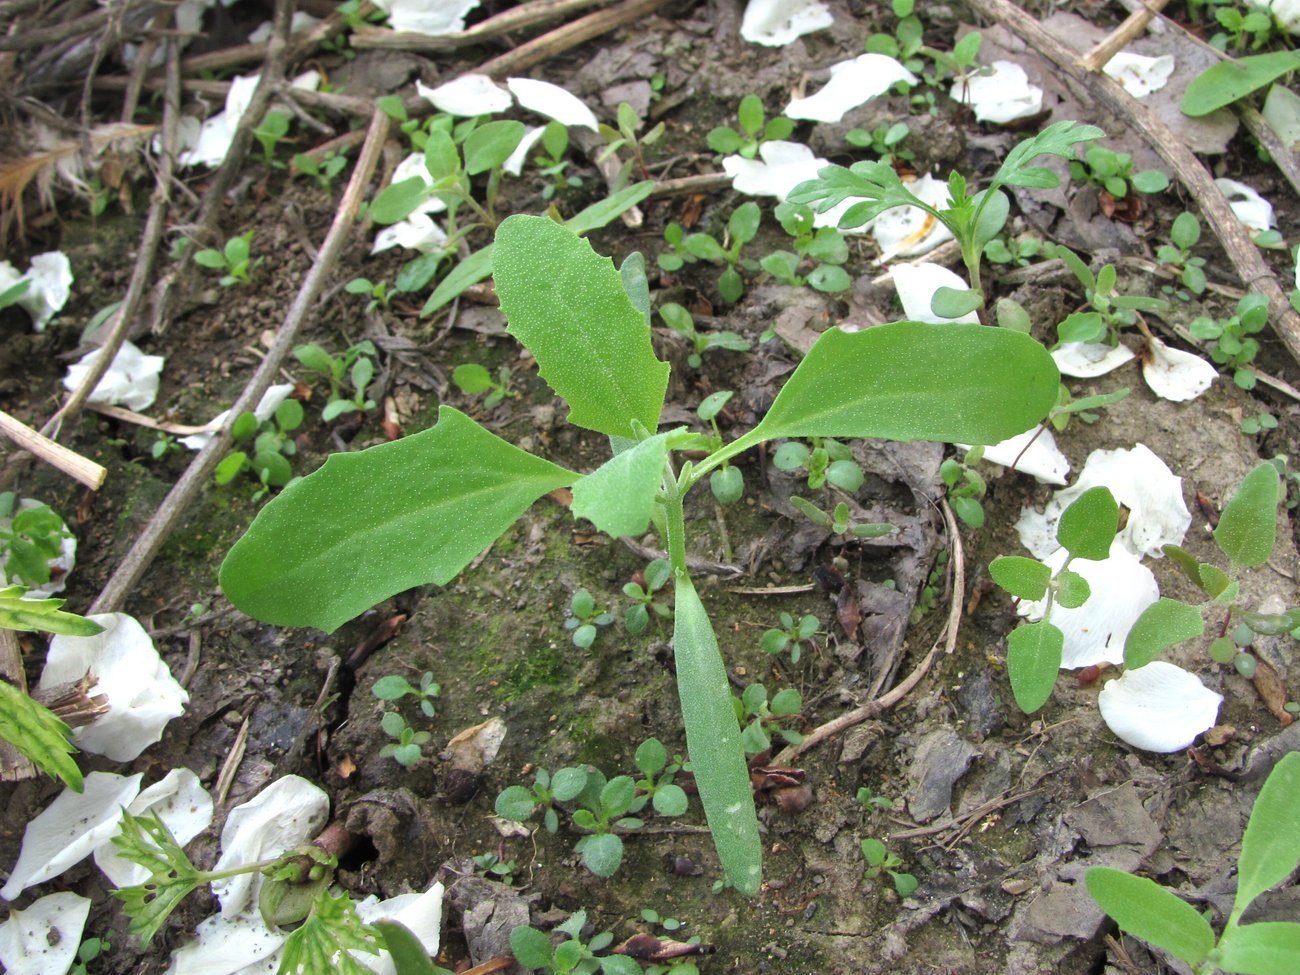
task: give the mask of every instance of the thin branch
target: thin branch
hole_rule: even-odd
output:
[[[3,411],[0,411],[0,431],[21,448],[92,489],[96,490],[104,483],[107,473],[105,468],[39,433]]]
[[[1090,71],[1100,71],[1119,52],[1146,29],[1165,5],[1168,0],[1151,0],[1133,12],[1113,31],[1080,59],[1080,63]]]
[[[353,33],[349,42],[353,49],[395,49],[410,52],[435,52],[451,50],[499,37],[509,32],[564,16],[574,11],[607,3],[611,0],[534,0],[503,12],[463,31],[435,37],[413,32],[400,32],[382,28],[365,28]]]
[[[626,0],[619,5],[595,12],[521,45],[504,54],[481,65],[477,70],[492,77],[498,77],[523,71],[547,59],[644,16],[664,5],[667,0]]]

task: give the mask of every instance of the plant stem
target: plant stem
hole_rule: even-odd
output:
[[[665,494],[663,504],[665,515],[664,523],[669,560],[675,576],[688,577],[685,549],[685,536],[683,500],[690,483],[683,487],[682,483],[669,479],[673,486],[671,495]],[[688,477],[695,472],[688,472]]]

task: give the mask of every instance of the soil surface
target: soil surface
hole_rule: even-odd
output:
[[[561,497],[542,499],[452,583],[399,593],[334,633],[266,626],[235,611],[217,589],[218,566],[261,506],[253,479],[205,487],[123,608],[143,622],[191,701],[160,742],[127,767],[82,754],[81,768],[144,773],[146,784],[183,765],[212,787],[225,766],[235,773],[214,825],[188,848],[197,864],[215,860],[223,814],[289,772],[319,783],[360,841],[337,874],[354,898],[424,889],[438,876],[451,886],[441,961],[450,967],[502,953],[481,918],[525,904],[535,926],[547,927],[580,908],[619,941],[647,928],[639,914],[650,907],[717,950],[698,961],[702,972],[861,973],[1125,973],[1184,970],[1113,929],[1082,890],[1083,869],[1105,863],[1152,876],[1223,919],[1231,902],[1237,843],[1261,779],[1236,780],[1254,748],[1288,733],[1249,680],[1208,658],[1208,635],[1165,654],[1225,697],[1214,739],[1192,757],[1139,752],[1116,739],[1097,713],[1100,687],[1064,672],[1048,705],[1029,717],[1015,707],[1005,673],[1006,635],[1018,622],[1011,600],[989,583],[987,564],[1001,554],[1025,554],[1013,527],[1023,507],[1044,505],[1054,488],[986,463],[985,526],[951,535],[941,509],[943,445],[852,443],[867,480],[853,496],[814,490],[755,451],[740,458],[746,496],[726,509],[698,490],[688,504],[691,556],[714,566],[696,574],[737,693],[752,682],[801,692],[797,729],[806,733],[892,688],[940,644],[931,668],[894,708],[826,739],[791,762],[811,789],[809,802],[759,797],[766,881],[757,899],[712,889],[721,874],[696,800],[683,818],[649,818],[611,880],[587,873],[574,850],[576,830],[513,829],[492,815],[496,794],[544,769],[588,763],[609,776],[634,772],[634,749],[654,735],[674,754],[684,748],[667,623],[628,636],[623,591],[661,539],[612,540],[573,520]],[[740,97],[759,94],[771,115],[894,22],[887,5],[831,2],[835,26],[775,49],[741,41],[739,4],[679,3],[541,63],[527,73],[568,87],[610,122],[619,101],[639,99],[667,132],[646,154],[651,177],[665,179],[720,171],[705,133],[733,120]],[[424,291],[373,309],[341,287],[356,275],[390,283],[412,252],[369,253],[374,228],[357,229],[302,337],[335,351],[367,338],[379,348],[375,401],[389,402],[406,434],[431,426],[442,403],[464,411],[507,439],[577,471],[593,471],[609,453],[605,439],[577,430],[481,294],[422,319]],[[589,238],[618,264],[635,250],[648,255],[653,301],[686,305],[702,328],[733,331],[754,343],[750,352],[711,350],[694,369],[684,342],[655,319],[655,351],[673,364],[665,423],[694,423],[698,401],[717,389],[737,392],[719,424],[729,439],[752,427],[798,359],[794,347],[833,324],[879,322],[900,314],[869,237],[850,237],[852,290],[830,297],[746,270],[746,294],[732,305],[718,295],[717,268],[701,262],[669,275],[654,268],[669,221],[721,236],[742,195],[718,188],[648,199],[638,226],[617,222]],[[202,272],[165,330],[135,340],[167,361],[152,416],[200,424],[229,405],[243,388],[307,273],[343,191],[265,167],[254,151],[220,213],[221,239],[252,230],[253,254],[265,258],[248,284],[224,287]],[[1294,400],[1262,383],[1247,393],[1224,374],[1201,398],[1178,404],[1155,397],[1133,363],[1097,380],[1066,380],[1075,398],[1129,386],[1129,397],[1056,435],[1076,474],[1092,450],[1147,445],[1179,476],[1193,521],[1184,544],[1198,558],[1215,558],[1210,526],[1236,485],[1261,458],[1300,455],[1300,420]],[[42,335],[15,308],[0,314],[0,408],[38,427],[59,404],[61,377],[92,315],[125,292],[153,179],[141,168],[98,219],[60,190],[55,211],[29,203],[25,232],[4,254],[21,268],[31,254],[62,248],[78,275],[69,304]],[[84,411],[60,440],[109,468],[105,488],[91,495],[44,466],[22,466],[16,488],[63,513],[78,536],[78,563],[63,594],[74,612],[88,607],[193,455],[181,449],[153,458],[154,431]],[[1121,293],[1158,293],[1161,282],[1129,258],[1150,258],[1187,202],[1176,188],[1148,197],[1129,223],[1104,216],[1096,191],[1073,181],[1049,199],[1016,199],[1009,231],[1069,243],[1094,263],[1119,262]],[[913,114],[905,95],[877,98],[836,124],[799,123],[792,138],[839,163],[861,158],[844,133],[907,120],[915,173],[961,171],[978,187],[1022,133],[977,122],[941,93],[935,116]],[[157,974],[216,902],[205,890],[187,899],[146,954],[138,951],[104,877],[89,860],[17,901],[68,888],[95,900],[86,931],[114,942],[91,972]],[[310,61],[345,93],[402,95],[472,69],[510,46],[492,42],[440,54],[316,51]],[[284,372],[306,408],[294,472],[386,440],[382,407],[326,424],[319,414],[328,390],[290,359]],[[1055,322],[1084,302],[1079,284],[1057,265],[1027,272],[986,265],[991,299],[1013,295],[1030,309],[1036,336],[1052,344]],[[1245,180],[1273,201],[1283,237],[1300,235],[1300,208],[1286,183],[1241,132],[1208,161],[1217,174]],[[14,863],[25,825],[60,789],[40,778],[0,787],[0,867]],[[1269,563],[1241,577],[1252,601],[1295,603],[1296,546],[1288,509],[1282,509],[1278,547]],[[843,497],[861,520],[893,521],[901,532],[880,541],[843,543],[796,513],[792,493],[830,508]],[[449,738],[491,717],[506,723],[501,753],[468,782],[443,756]],[[378,677],[430,673],[442,687],[433,718],[370,693]],[[512,369],[510,395],[489,411],[450,382],[454,367],[467,362]],[[563,627],[571,598],[582,587],[619,618],[582,651]],[[798,660],[762,653],[760,639],[782,612],[822,621]],[[380,754],[386,708],[433,736],[410,769]],[[859,842],[881,838],[920,885],[904,900],[885,879],[867,879]],[[606,185],[594,163],[574,146],[569,171],[583,180],[553,200],[566,217],[601,197]],[[1112,146],[1151,164],[1150,149],[1073,92],[1064,116],[1102,125]],[[923,9],[927,43],[946,50],[975,20],[959,3]],[[545,179],[532,167],[504,184],[497,212],[543,212]],[[1149,320],[1156,331],[1231,312],[1233,299],[1214,292]],[[1260,371],[1300,387],[1300,371],[1271,331],[1261,335]],[[489,852],[514,863],[513,888],[475,880],[471,857]],[[1208,232],[1197,247],[1213,286],[1238,287]],[[271,14],[248,1],[221,13],[233,37]],[[764,199],[764,224],[747,257],[788,245]],[[1297,917],[1295,887],[1260,900],[1258,917]],[[1168,559],[1148,561],[1166,595],[1192,597]],[[1298,679],[1293,639],[1267,649],[1284,683]],[[1117,7],[1078,3],[1073,11],[1101,32],[1114,28]],[[39,677],[45,642],[24,639],[29,681]],[[1267,411],[1277,429],[1249,437],[1240,422]],[[116,119],[120,95],[101,91],[93,112]],[[954,602],[961,622],[952,653],[941,648]],[[297,126],[293,152],[330,137]],[[892,810],[857,802],[860,787],[894,801]],[[1287,252],[1264,252],[1287,286]],[[201,194],[208,176],[186,169],[183,180]],[[50,103],[75,118],[77,92]],[[193,51],[225,47],[224,33],[202,39]],[[329,135],[357,123],[326,113]],[[394,129],[390,164],[408,150]]]

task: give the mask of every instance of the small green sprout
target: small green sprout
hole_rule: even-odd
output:
[[[909,616],[910,623],[914,625],[935,609],[938,604],[938,600],[944,589],[949,557],[948,550],[941,550],[936,557],[935,563],[927,579]],[[887,584],[892,585],[892,580]]]
[[[155,438],[149,447],[150,456],[155,460],[161,460],[169,454],[182,452],[181,446],[172,435],[160,430],[155,432]]]
[[[598,628],[609,625],[615,618],[613,614],[597,607],[593,596],[587,589],[583,588],[575,592],[570,603],[570,614],[564,622],[565,629],[572,631],[572,643],[582,649],[589,649],[594,642],[598,633]]]
[[[1259,342],[1254,336],[1264,330],[1268,321],[1268,298],[1263,294],[1252,293],[1244,296],[1238,301],[1235,314],[1225,319],[1217,320],[1206,316],[1198,317],[1189,324],[1189,332],[1198,339],[1215,343],[1208,354],[1216,364],[1232,369],[1235,385],[1246,390],[1254,389],[1257,380],[1254,370],[1249,367],[1260,350]]]
[[[640,912],[640,919],[649,925],[662,927],[665,931],[672,932],[680,930],[684,925],[679,919],[662,915],[654,909],[646,908]]]
[[[923,44],[923,27],[919,18],[914,14],[915,0],[894,0],[891,4],[892,11],[898,20],[893,34],[875,33],[868,37],[865,44],[865,52],[883,54],[893,58],[914,74],[921,74],[924,64],[921,56]]]
[[[781,471],[790,472],[807,469],[807,486],[812,490],[819,490],[828,484],[852,494],[864,484],[865,476],[860,466],[854,458],[850,447],[833,438],[810,438],[811,447],[801,441],[791,440],[782,444],[773,455],[773,465]]]
[[[1021,235],[1013,238],[997,237],[985,244],[983,252],[985,258],[995,264],[1019,267],[1027,266],[1043,252],[1043,239],[1029,235]]]
[[[783,203],[776,207],[775,214],[784,231],[794,239],[794,251],[777,250],[761,260],[760,266],[780,282],[793,286],[807,285],[822,293],[836,293],[848,290],[852,285],[852,277],[841,267],[849,257],[848,245],[843,235],[833,227],[814,228],[814,212],[807,206]]]
[[[1071,313],[1057,327],[1059,343],[1090,343],[1103,342],[1112,346],[1117,345],[1119,328],[1136,324],[1138,312],[1163,312],[1169,307],[1169,302],[1161,298],[1139,295],[1118,294],[1116,266],[1104,265],[1095,274],[1077,255],[1067,248],[1057,245],[1044,246],[1044,255],[1061,259],[1082,285],[1088,310]]]
[[[738,154],[747,159],[754,159],[762,142],[787,139],[794,130],[794,121],[781,115],[767,121],[762,100],[756,95],[750,94],[743,97],[738,107],[737,118],[740,131],[727,126],[716,127],[707,134],[709,148],[721,155]]]
[[[250,230],[243,235],[228,239],[222,250],[204,249],[194,254],[194,261],[207,269],[225,271],[219,282],[224,287],[249,283],[251,273],[264,262],[265,257],[259,257],[253,261],[251,257],[251,242],[254,232]]]
[[[375,409],[376,402],[364,395],[374,376],[375,368],[373,359],[377,354],[375,347],[368,339],[349,347],[342,355],[332,355],[315,342],[294,347],[293,354],[304,367],[326,378],[330,385],[329,399],[322,411],[322,417],[327,423],[347,413]],[[348,398],[343,392],[345,380],[350,382],[354,395]]]
[[[45,504],[23,508],[19,507],[17,495],[12,491],[0,492],[0,565],[3,569],[5,578],[32,588],[39,588],[51,582],[53,570],[51,563],[60,556],[64,539],[71,538],[72,534],[61,517]]]
[[[664,322],[676,333],[692,343],[693,351],[688,355],[687,362],[693,368],[700,368],[703,353],[716,349],[723,349],[733,351],[747,351],[752,347],[749,342],[732,332],[726,331],[700,331],[696,329],[693,316],[681,305],[668,301],[659,308],[659,313]]]
[[[820,619],[812,614],[806,614],[797,621],[788,612],[780,612],[780,627],[767,629],[762,636],[760,645],[763,652],[773,655],[777,655],[789,649],[791,664],[797,664],[801,658],[802,644],[811,641],[822,626]]]
[[[471,857],[475,869],[486,877],[511,886],[514,881],[514,875],[519,868],[515,860],[504,861],[500,859],[497,853],[489,852]]]
[[[76,958],[71,969],[69,969],[68,975],[89,975],[89,965],[113,948],[108,938],[91,937],[84,940],[79,946]]]
[[[357,295],[365,295],[369,299],[365,309],[366,314],[381,306],[387,307],[390,296],[386,282],[373,282],[363,276],[349,280],[343,287],[347,293]]]
[[[802,743],[803,735],[792,727],[785,726],[801,718],[802,699],[797,689],[787,688],[777,692],[769,702],[767,690],[762,683],[754,683],[745,688],[740,697],[732,696],[737,718],[743,726],[742,743],[747,754],[758,754],[771,748],[773,734],[792,745]]]
[[[853,129],[846,133],[845,138],[850,145],[866,150],[883,162],[893,164],[896,160],[906,162],[913,160],[915,154],[909,150],[900,149],[899,146],[910,133],[908,125],[902,121],[891,124],[882,124],[869,131],[861,128]]]
[[[939,468],[940,477],[948,490],[948,499],[954,512],[961,521],[975,529],[982,528],[985,522],[985,514],[981,501],[987,490],[986,481],[974,467],[982,459],[984,451],[983,446],[975,446],[967,451],[961,461],[954,458],[946,458]]]
[[[582,931],[587,923],[587,911],[580,910],[554,929],[568,938],[557,946],[553,946],[549,937],[540,930],[524,925],[516,927],[510,932],[511,950],[521,968],[540,971],[548,975],[591,975],[597,971],[607,975],[642,975],[642,968],[639,962],[628,956],[619,954],[597,955],[613,944],[613,934],[607,930],[595,935],[587,942],[582,941]]]
[[[865,838],[860,843],[860,849],[867,862],[867,867],[864,875],[867,880],[878,880],[882,873],[889,876],[899,897],[905,898],[911,895],[919,885],[917,878],[910,873],[900,872],[895,869],[903,864],[900,857],[888,851],[884,843],[874,838]]]
[[[1230,46],[1240,50],[1249,49],[1256,52],[1261,49],[1274,37],[1274,24],[1269,12],[1263,9],[1242,9],[1235,5],[1221,5],[1214,10],[1215,20],[1224,31],[1214,33],[1210,41],[1211,45],[1221,51],[1226,51]]]
[[[710,491],[720,505],[730,505],[740,500],[744,492],[744,479],[741,470],[725,461],[710,474]],[[697,409],[697,415],[712,428],[712,440],[713,450],[721,447],[724,442],[718,427],[717,418],[735,393],[729,390],[719,390],[704,398]]]
[[[253,130],[253,134],[262,148],[263,159],[267,166],[274,166],[274,150],[278,144],[288,133],[290,125],[290,117],[284,113],[273,109],[266,112],[259,127]]]
[[[1201,228],[1198,220],[1194,214],[1185,211],[1173,220],[1170,230],[1170,243],[1157,246],[1156,255],[1158,260],[1178,273],[1180,283],[1186,288],[1187,292],[1179,291],[1171,285],[1164,285],[1161,290],[1182,300],[1189,300],[1191,294],[1200,295],[1206,290],[1207,284],[1204,268],[1207,259],[1192,255],[1192,250],[1200,240]]]
[[[892,523],[854,523],[850,517],[847,502],[838,502],[831,513],[826,512],[800,496],[790,496],[790,504],[816,524],[830,528],[834,534],[841,536],[845,539],[866,539],[883,537],[896,531]]]
[[[635,602],[624,611],[624,627],[630,635],[638,635],[646,630],[652,618],[671,619],[672,611],[668,605],[655,599],[656,593],[660,592],[671,578],[671,566],[667,560],[655,559],[650,562],[642,574],[642,582],[632,581],[624,585],[623,593]]]
[[[282,403],[271,420],[259,424],[255,415],[246,411],[238,417],[232,428],[233,442],[241,447],[225,457],[216,467],[214,478],[218,485],[230,484],[241,472],[247,471],[259,481],[261,486],[254,496],[255,501],[267,496],[273,488],[282,488],[294,478],[290,459],[296,452],[296,445],[291,433],[301,425],[304,415],[301,403],[290,398]]]
[[[698,232],[687,235],[678,223],[668,223],[663,236],[671,250],[667,252],[661,252],[658,258],[659,267],[671,273],[679,270],[686,264],[701,261],[726,265],[718,280],[719,293],[725,302],[732,303],[738,301],[744,292],[744,283],[737,267],[754,270],[759,267],[754,261],[740,259],[740,250],[756,236],[761,220],[761,211],[756,203],[749,201],[737,207],[728,220],[726,238],[722,243],[708,233]]]
[[[517,393],[511,391],[512,370],[504,365],[499,368],[495,379],[486,367],[476,363],[468,363],[457,366],[453,371],[452,381],[461,392],[467,395],[474,396],[484,392],[488,393],[483,403],[484,410],[491,410],[508,396],[517,397]]]
[[[297,174],[314,178],[322,190],[328,191],[332,190],[334,180],[346,169],[348,162],[345,149],[340,151],[326,150],[319,162],[314,156],[304,153],[295,154],[290,162]]]
[[[559,823],[558,813],[555,807],[555,802],[567,802],[577,798],[583,791],[587,783],[588,771],[585,767],[569,767],[557,770],[553,776],[545,768],[538,768],[531,788],[519,785],[509,786],[497,796],[494,806],[496,814],[503,819],[515,822],[527,822],[540,808],[543,812],[543,824],[547,832],[554,834],[558,831]]]
[[[431,738],[429,731],[415,731],[397,711],[385,711],[381,720],[381,726],[384,733],[395,740],[382,746],[379,753],[381,757],[391,757],[404,767],[409,769],[419,762],[422,757],[422,748]]]
[[[552,180],[542,188],[542,199],[548,201],[554,198],[559,190],[566,188],[571,189],[581,187],[582,179],[575,175],[565,175],[565,170],[570,166],[569,161],[564,158],[569,146],[568,128],[558,121],[551,120],[542,132],[541,143],[544,153],[535,157],[534,162],[539,168],[539,174]]]
[[[876,794],[868,786],[861,786],[855,794],[855,801],[865,808],[869,807],[879,810],[892,810],[896,807],[893,800],[885,796]]]
[[[1241,432],[1249,436],[1253,436],[1272,431],[1278,427],[1278,420],[1270,413],[1262,411],[1254,416],[1242,418],[1240,425]]]
[[[643,178],[650,179],[645,157],[645,149],[656,144],[665,132],[665,123],[660,122],[643,134],[638,132],[643,124],[630,104],[622,101],[617,108],[617,129],[602,123],[599,127],[600,136],[606,140],[607,145],[597,157],[597,163],[603,162],[611,155],[623,148],[628,148],[632,153],[633,158],[626,161],[620,170],[610,182],[611,190],[616,192],[627,184],[634,164],[639,169]],[[662,87],[662,74],[659,81]]]
[[[1132,172],[1132,157],[1130,153],[1118,152],[1096,144],[1088,145],[1082,157],[1076,156],[1069,164],[1071,177],[1076,180],[1090,182],[1103,189],[1116,199],[1122,199],[1126,197],[1130,188],[1145,194],[1161,192],[1169,187],[1169,176],[1160,170],[1147,170],[1137,173]]]
[[[378,679],[372,687],[373,696],[385,701],[399,701],[408,695],[417,699],[422,713],[431,718],[436,714],[434,699],[440,696],[441,686],[433,680],[433,672],[426,671],[421,676],[418,686],[410,683],[406,678],[399,675],[387,675]]]
[[[667,750],[658,739],[652,737],[638,746],[634,758],[635,765],[643,777],[635,782],[637,794],[628,811],[635,813],[640,812],[648,800],[659,815],[673,817],[683,815],[688,807],[688,797],[682,788],[673,783],[673,778],[682,767],[677,760],[670,762]]]

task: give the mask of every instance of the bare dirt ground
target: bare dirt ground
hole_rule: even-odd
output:
[[[222,814],[279,776],[294,772],[320,784],[360,842],[338,875],[353,896],[390,895],[473,874],[469,857],[490,851],[516,863],[513,888],[466,882],[449,899],[442,962],[485,961],[483,905],[497,903],[503,917],[522,897],[539,927],[581,908],[620,941],[643,927],[642,908],[673,916],[717,952],[699,961],[702,972],[859,973],[1082,973],[1183,971],[1110,925],[1082,890],[1082,870],[1099,862],[1149,874],[1222,917],[1232,900],[1234,853],[1260,780],[1236,780],[1253,749],[1287,732],[1248,680],[1208,659],[1208,636],[1168,655],[1225,696],[1218,737],[1193,758],[1135,751],[1110,734],[1096,710],[1099,687],[1065,673],[1043,711],[1021,715],[1006,684],[1006,635],[1017,621],[1010,599],[988,584],[989,560],[1023,552],[1013,526],[1023,506],[1042,506],[1053,489],[987,464],[986,526],[952,535],[939,506],[941,445],[853,445],[868,477],[852,503],[906,528],[888,543],[839,545],[798,517],[787,499],[801,484],[757,454],[741,458],[747,497],[725,510],[704,494],[687,507],[698,558],[740,569],[701,582],[734,683],[798,688],[805,733],[892,687],[940,643],[933,665],[898,705],[797,755],[813,800],[796,813],[760,796],[766,884],[756,900],[711,891],[718,865],[698,808],[630,837],[616,877],[601,881],[578,865],[572,831],[504,835],[492,817],[495,795],[541,768],[588,763],[611,775],[632,771],[635,746],[653,734],[675,752],[684,748],[667,629],[661,621],[639,638],[609,625],[588,651],[572,646],[563,625],[572,593],[584,587],[622,616],[622,588],[646,563],[624,543],[586,532],[557,500],[543,499],[451,585],[402,592],[333,634],[271,627],[236,613],[217,590],[217,567],[257,512],[252,480],[204,485],[121,608],[143,621],[192,699],[161,741],[128,767],[81,755],[82,768],[145,773],[146,782],[185,765],[211,787],[225,766],[235,775],[216,822],[189,850],[199,864],[215,858]],[[832,2],[835,26],[774,49],[739,39],[740,5],[721,1],[669,4],[525,69],[570,89],[607,120],[632,91],[667,128],[647,158],[655,180],[718,172],[704,134],[733,118],[740,97],[759,94],[771,114],[894,21],[886,5]],[[481,295],[422,319],[423,292],[370,311],[341,285],[357,275],[390,282],[411,253],[369,254],[371,233],[356,229],[299,337],[337,350],[368,337],[380,349],[377,401],[390,397],[407,433],[432,425],[440,403],[459,407],[508,439],[578,471],[595,469],[606,445],[558,421],[564,412]],[[164,328],[150,331],[147,301],[134,341],[168,360],[153,415],[200,423],[232,403],[259,362],[309,269],[342,193],[264,166],[255,147],[215,212],[218,241],[251,230],[254,254],[266,257],[249,284],[222,289],[213,275],[187,273]],[[1300,454],[1295,400],[1262,384],[1246,393],[1227,376],[1187,404],[1156,398],[1133,363],[1101,379],[1069,381],[1075,397],[1130,386],[1130,397],[1056,437],[1076,473],[1092,450],[1146,444],[1179,475],[1193,520],[1185,547],[1209,559],[1211,518],[1259,458]],[[789,343],[757,339],[779,321],[783,339],[837,324],[898,317],[869,238],[851,238],[852,290],[835,297],[778,285],[756,272],[739,303],[723,303],[710,265],[651,276],[655,302],[678,301],[710,325],[753,340],[753,352],[709,352],[696,370],[680,337],[656,328],[655,349],[673,365],[667,422],[688,422],[704,394],[735,389],[723,435],[749,430],[797,359]],[[90,317],[127,290],[153,177],[135,158],[102,216],[60,189],[51,210],[27,196],[25,229],[11,232],[4,256],[22,268],[29,255],[62,248],[77,271],[72,300],[43,335],[16,309],[0,313],[0,408],[37,427],[58,407],[61,376]],[[48,468],[9,457],[8,484],[64,513],[80,540],[66,608],[85,613],[194,455],[151,456],[153,432],[86,410],[63,426],[62,442],[109,468],[104,489],[89,494]],[[986,177],[1021,134],[978,122],[942,96],[937,116],[912,115],[906,96],[884,96],[834,124],[801,123],[793,137],[839,163],[855,158],[845,132],[908,120],[914,171]],[[1099,212],[1096,191],[1073,182],[1046,203],[1017,199],[1011,228],[1070,244],[1095,262],[1119,261],[1124,293],[1156,293],[1161,282],[1128,259],[1149,257],[1187,201],[1178,187],[1150,197],[1136,221],[1118,223]],[[537,28],[449,51],[360,50],[352,60],[319,46],[301,55],[288,74],[314,65],[348,96],[401,95],[474,69],[542,30]],[[87,934],[108,935],[115,946],[90,971],[157,973],[215,903],[205,891],[190,897],[146,955],[136,951],[105,879],[89,861],[22,896],[69,888],[94,898]],[[670,220],[719,235],[742,197],[718,180],[698,192],[650,196],[639,227],[616,223],[590,236],[600,254],[659,253]],[[411,769],[384,757],[375,679],[427,671],[442,685],[436,718],[401,708],[433,741]],[[329,425],[319,419],[324,389],[288,359],[285,376],[309,396],[294,472],[310,472],[331,452],[383,442],[382,409]],[[1032,311],[1036,336],[1054,342],[1054,324],[1083,301],[1077,282],[1057,265],[1029,273],[990,268],[992,297],[1015,296]],[[1248,181],[1273,202],[1284,238],[1300,234],[1296,195],[1242,132],[1207,159],[1215,173]],[[1143,169],[1158,158],[1083,91],[1067,91],[1040,58],[1029,69],[1064,117],[1099,124]],[[500,754],[470,788],[438,757],[451,735],[495,715],[509,729]],[[0,56],[11,83],[50,79],[29,94],[74,121],[85,72],[43,70],[28,50]],[[0,868],[14,862],[26,822],[60,790],[40,777],[1,787]],[[1286,509],[1277,552],[1242,581],[1254,597],[1295,602],[1296,546]],[[817,614],[823,626],[798,663],[761,653],[759,639],[781,612]],[[453,367],[466,361],[513,369],[513,395],[488,412],[449,382]],[[1015,38],[960,4],[925,6],[926,42],[944,49],[973,25],[1010,48]],[[859,840],[879,836],[921,884],[907,900],[865,875]],[[226,49],[271,12],[246,0],[189,49],[193,55]],[[186,169],[158,267],[170,274],[167,246],[184,235],[211,175]],[[574,147],[571,169],[583,182],[555,199],[565,216],[598,199],[605,185],[592,160]],[[531,169],[504,184],[499,212],[541,212],[543,179]],[[293,151],[305,151],[366,121],[325,107],[318,128],[295,127]],[[823,580],[836,555],[862,608],[849,630]],[[1300,387],[1300,370],[1272,331],[1263,334],[1260,370]],[[1199,246],[1212,285],[1241,287],[1208,233]],[[1116,5],[1079,3],[1069,9],[1102,35],[1124,16]],[[1294,886],[1264,899],[1259,917],[1297,917]],[[87,102],[94,118],[117,118],[121,94],[104,85]],[[4,126],[18,134],[33,116],[17,96],[4,98]],[[1272,652],[1282,678],[1295,680],[1295,642],[1286,638]],[[759,257],[784,240],[769,213],[751,252]],[[1166,559],[1151,564],[1165,594],[1188,595]],[[1248,437],[1240,421],[1266,411],[1278,429]],[[29,679],[39,675],[44,642],[24,640]],[[891,811],[855,801],[861,786],[896,801]],[[943,650],[952,605],[961,608],[953,652]],[[1221,316],[1233,301],[1212,291],[1203,300]],[[1195,313],[1178,307],[1160,326],[1185,325]],[[98,74],[120,73],[112,43]],[[1285,252],[1265,253],[1285,282]],[[138,117],[158,118],[147,90]],[[407,152],[394,132],[389,166]]]

